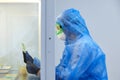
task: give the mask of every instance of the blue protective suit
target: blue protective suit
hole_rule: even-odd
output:
[[[56,22],[61,25],[62,28],[66,36],[65,45],[65,47],[62,58],[59,65],[56,68],[56,80],[108,80],[106,66],[105,59],[105,55],[103,51],[100,48],[94,41],[91,37],[87,28],[84,20],[78,11],[74,9],[69,9],[65,11],[58,17]]]

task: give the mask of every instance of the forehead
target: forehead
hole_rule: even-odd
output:
[[[57,23],[56,22],[56,27],[61,25]]]
[[[61,26],[57,23],[56,22],[56,27],[59,31],[61,28]]]

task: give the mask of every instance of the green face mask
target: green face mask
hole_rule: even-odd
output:
[[[56,29],[57,29],[56,33],[58,38],[62,40],[66,40],[64,39],[66,38],[64,33],[62,29],[59,24],[56,23]]]

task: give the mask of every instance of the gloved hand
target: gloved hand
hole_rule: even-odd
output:
[[[29,54],[27,51],[23,51],[23,55],[24,61],[25,63],[29,62],[33,63],[33,59]]]
[[[28,73],[37,75],[37,74],[39,71],[41,69],[34,64],[28,61],[26,64],[26,68]]]
[[[33,64],[34,64],[38,67],[40,68],[41,67],[40,60],[36,57],[35,56],[33,60]]]

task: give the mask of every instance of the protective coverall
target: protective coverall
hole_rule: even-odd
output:
[[[56,68],[56,80],[108,80],[106,65],[105,60],[105,55],[103,51],[101,49],[91,37],[87,28],[86,24],[79,11],[72,8],[72,9],[65,10],[57,19],[56,23],[59,24],[62,28],[66,36],[65,43],[65,47],[62,58],[59,64]]]

